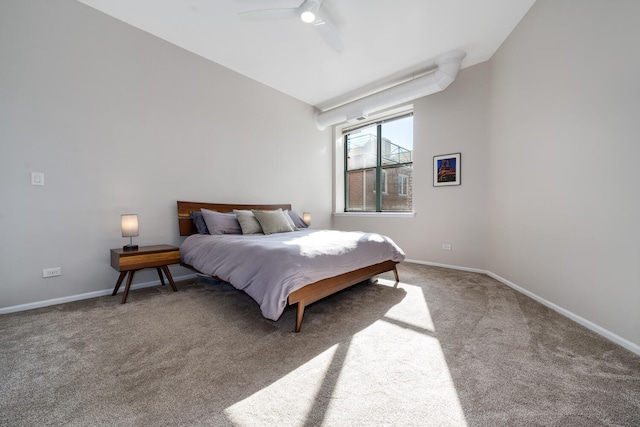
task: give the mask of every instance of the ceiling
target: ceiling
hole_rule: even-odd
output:
[[[303,0],[78,0],[131,25],[320,109],[326,110],[412,78],[433,67],[433,58],[454,48],[467,52],[462,69],[488,60],[536,0],[324,0],[320,10],[339,34],[345,49],[339,53],[329,47],[314,28],[296,18],[284,18],[269,20],[249,20],[238,17],[239,12],[259,9],[299,7]]]

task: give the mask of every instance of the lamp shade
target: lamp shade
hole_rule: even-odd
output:
[[[122,237],[133,237],[139,235],[138,218],[137,214],[121,214],[121,221]]]
[[[310,225],[311,223],[311,213],[309,212],[303,212],[303,221]]]

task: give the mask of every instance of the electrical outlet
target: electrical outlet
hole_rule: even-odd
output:
[[[38,172],[32,172],[31,175],[31,184],[35,186],[44,186],[44,173]]]
[[[442,249],[444,250],[448,250],[450,251],[452,249],[450,244],[442,244]]]
[[[44,279],[45,278],[60,276],[61,274],[61,267],[57,267],[53,268],[43,269],[42,274]]]

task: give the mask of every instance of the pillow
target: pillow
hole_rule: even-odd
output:
[[[209,234],[215,235],[226,234],[243,234],[240,225],[236,216],[231,213],[222,213],[202,208],[201,212],[209,232]]]
[[[266,211],[252,210],[253,214],[260,224],[263,232],[266,235],[283,232],[289,232],[294,231],[281,208],[273,211]]]
[[[289,211],[287,210],[283,210],[284,216],[287,220],[293,231],[297,231],[299,230],[291,218],[288,213]]]
[[[254,215],[251,210],[233,210],[236,216],[241,228],[242,234],[259,234],[263,232],[262,228],[260,224]]]
[[[201,212],[190,212],[190,215],[194,225],[199,235],[200,234],[209,234],[207,227],[202,214]]]
[[[288,211],[288,214],[292,220],[295,226],[299,228],[308,228],[309,226],[302,218],[299,214],[298,212],[291,210],[292,211]]]

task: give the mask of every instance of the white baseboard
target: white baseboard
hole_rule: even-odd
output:
[[[569,311],[533,293],[489,271],[484,273],[517,291],[531,298],[553,310],[598,334],[636,354],[640,355],[640,345],[631,342],[584,318]]]
[[[529,297],[551,309],[609,340],[636,354],[640,355],[640,345],[631,342],[586,319],[567,310],[527,290],[487,270],[471,268],[442,264],[407,259],[404,261],[419,264],[447,268],[457,270],[474,272],[484,274]]]
[[[405,259],[405,262],[409,262],[412,263],[425,265],[446,268],[456,270],[466,271],[484,274],[487,274],[486,270],[473,268],[463,267],[452,265],[437,263],[409,259]]]
[[[98,297],[112,294],[113,288],[97,291],[75,295],[35,302],[8,307],[0,308],[0,314],[4,314],[22,311],[49,306],[59,304],[86,299]],[[160,285],[160,279],[152,281],[135,284],[132,284],[130,290],[131,290]],[[174,281],[178,281],[185,280],[196,277],[195,273],[186,275],[174,277]]]

